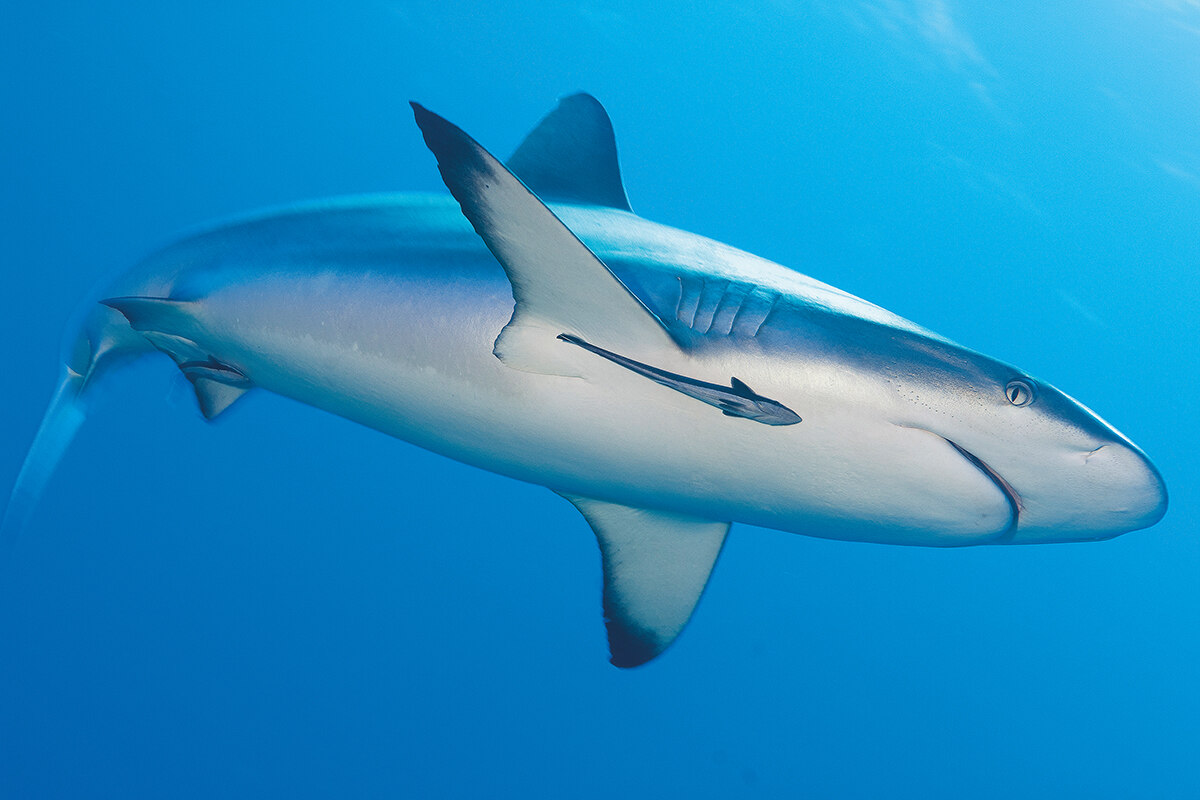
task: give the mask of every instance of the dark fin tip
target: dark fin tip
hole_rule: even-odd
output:
[[[655,646],[653,642],[645,638],[640,637],[634,632],[619,623],[610,620],[606,622],[610,649],[610,663],[619,668],[626,669],[640,666],[650,661],[660,654],[661,650]]]
[[[451,150],[452,147],[460,151],[474,141],[460,128],[439,115],[414,102],[410,102],[414,113],[415,120],[422,133],[427,145],[434,153],[441,164],[446,156],[462,155]]]

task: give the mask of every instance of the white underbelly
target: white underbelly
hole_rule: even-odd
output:
[[[506,367],[491,352],[493,340],[511,313],[511,298],[503,279],[481,282],[451,275],[445,284],[386,281],[338,285],[329,275],[287,284],[287,297],[268,297],[274,284],[232,289],[206,300],[205,320],[213,332],[214,355],[235,364],[259,385],[458,460],[551,489],[639,507],[657,507],[713,519],[738,521],[823,537],[908,544],[970,544],[992,540],[1007,529],[1012,511],[1005,496],[992,481],[934,434],[896,426],[866,408],[823,394],[819,384],[789,403],[805,420],[800,424],[774,427],[732,416],[564,342],[548,341],[582,359],[584,378],[535,374]]]

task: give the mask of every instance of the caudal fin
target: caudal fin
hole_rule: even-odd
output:
[[[28,521],[54,470],[86,417],[86,400],[117,366],[153,349],[141,334],[133,330],[122,315],[112,309],[93,302],[87,302],[79,309],[79,323],[70,325],[71,333],[64,348],[59,382],[20,470],[0,521],[0,550],[8,547]]]
[[[56,466],[85,418],[82,393],[86,378],[70,368],[64,367],[63,374],[18,475],[0,524],[0,542],[8,547],[27,521]]]

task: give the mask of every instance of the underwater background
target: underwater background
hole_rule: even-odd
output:
[[[203,422],[185,382],[166,358],[149,358],[110,383],[0,570],[0,798],[259,797],[1200,797],[1200,570],[1196,470],[1200,340],[1200,4],[1193,0],[734,2],[346,2],[44,2],[7,4],[0,16],[0,496],[7,494],[54,385],[66,323],[94,285],[195,224],[258,207],[329,195],[398,190],[445,191],[405,101],[413,99],[446,116],[503,157],[564,93],[591,91],[612,114],[629,198],[640,215],[718,239],[793,267],[1047,380],[1084,402],[1144,448],[1165,476],[1172,504],[1162,524],[1105,543],[935,550],[835,542],[736,525],[690,627],[662,658],[631,672],[607,664],[597,544],[578,512],[548,491],[470,468],[282,398],[257,392],[214,426]]]

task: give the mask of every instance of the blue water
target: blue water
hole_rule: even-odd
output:
[[[286,400],[256,395],[218,425],[205,424],[165,358],[128,371],[95,408],[22,538],[0,566],[0,797],[826,797],[1021,798],[1199,796],[1200,553],[1196,472],[1200,279],[1200,7],[1170,0],[977,3],[930,0],[726,3],[571,2],[60,2],[7,6],[0,20],[0,260],[0,386],[0,486],[7,492],[52,389],[65,322],[92,286],[191,224],[268,204],[360,191],[443,188],[404,101],[416,98],[504,155],[561,94],[586,89],[613,115],[629,196],[638,212],[786,263],[1049,380],[1094,408],[1152,455],[1173,494],[1162,524],[1103,544],[937,550],[836,543],[736,525],[693,623],[667,655],[635,672],[609,666],[600,613],[598,548],[577,512],[550,492],[459,465]]]

